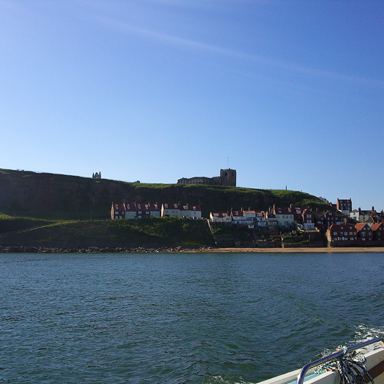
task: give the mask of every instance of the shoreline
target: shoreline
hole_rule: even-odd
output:
[[[190,250],[189,252],[198,253],[196,252],[207,253],[360,253],[364,252],[369,253],[377,253],[384,252],[384,247],[343,247],[325,248],[327,247],[319,248],[313,248],[308,247],[304,248],[225,248],[209,249],[200,251],[198,250],[194,251]]]
[[[107,248],[99,247],[71,248],[49,247],[44,246],[38,247],[13,246],[5,247],[0,246],[0,253],[41,253],[64,254],[86,254],[109,253],[182,253],[271,253],[364,253],[384,253],[384,247],[335,247],[331,248],[323,247],[282,248],[223,248],[205,247],[189,248],[180,246],[168,247],[134,247],[130,248],[126,247]]]

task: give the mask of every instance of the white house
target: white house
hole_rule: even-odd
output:
[[[232,220],[230,215],[226,212],[211,212],[210,215],[210,221],[213,223],[231,223]]]
[[[374,210],[361,210],[361,208],[357,208],[359,209],[354,209],[354,210],[350,212],[350,217],[354,219],[359,222],[366,222],[370,216],[374,213]]]
[[[169,216],[172,217],[182,217],[182,213],[179,204],[169,204],[165,203],[167,204],[162,204],[161,211],[161,217]]]
[[[124,204],[125,212],[125,219],[135,219],[137,216],[136,205],[134,204],[126,203]]]
[[[199,206],[189,205],[182,205],[181,207],[180,205],[181,217],[195,219],[201,219],[201,210]]]
[[[292,209],[293,208],[275,208],[274,206],[274,212],[273,212],[276,216],[277,221],[279,226],[286,227],[292,226],[294,223],[294,213]]]
[[[244,209],[243,214],[246,219],[254,221],[256,218],[256,212],[251,210],[245,210]]]
[[[256,212],[256,216],[255,218],[258,226],[260,227],[264,227],[268,224],[266,224],[266,220],[265,213],[263,212]]]
[[[156,203],[154,204],[150,204],[150,215],[151,219],[153,217],[160,217],[160,208],[158,204]]]
[[[271,212],[267,212],[266,214],[267,224],[269,226],[276,226],[278,225],[278,221],[277,220],[276,215]]]

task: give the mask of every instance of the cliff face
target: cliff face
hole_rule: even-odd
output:
[[[98,180],[69,176],[49,174],[43,174],[19,171],[3,171],[0,174],[0,212],[11,214],[29,213],[44,214],[55,212],[60,215],[60,213],[77,214],[81,215],[95,213],[95,217],[106,218],[112,201],[117,200],[124,195],[123,183],[105,180]]]
[[[274,204],[282,207],[290,204],[323,205],[316,198],[305,193],[290,191],[280,191],[276,194],[272,191],[218,186],[186,185],[177,184],[173,185],[148,185],[136,183],[131,183],[102,179],[95,179],[53,174],[6,170],[0,170],[0,212],[12,215],[39,215],[44,217],[63,218],[82,218],[104,219],[110,217],[111,202],[126,202],[178,203],[200,205],[204,217],[208,217],[210,211],[227,211],[232,208],[238,210],[243,207],[245,209],[266,210]]]

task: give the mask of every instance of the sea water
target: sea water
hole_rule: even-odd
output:
[[[85,254],[67,255],[29,254],[0,254],[0,383],[253,383],[299,368],[325,351],[334,349],[340,345],[351,345],[371,337],[384,336],[384,253],[282,254],[184,254]]]

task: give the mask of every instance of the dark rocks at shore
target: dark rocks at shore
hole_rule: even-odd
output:
[[[188,248],[180,246],[174,247],[162,247],[158,248],[142,247],[135,247],[131,248],[123,247],[95,247],[95,246],[84,248],[61,248],[41,246],[0,246],[0,253],[44,253],[63,254],[67,253],[74,254],[74,253],[81,254],[112,253],[175,253],[193,251],[205,251],[214,248],[210,247],[202,247]]]

